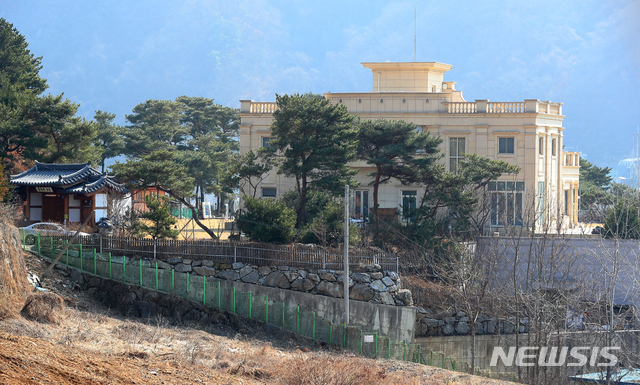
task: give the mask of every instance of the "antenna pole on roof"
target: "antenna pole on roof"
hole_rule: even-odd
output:
[[[416,62],[416,45],[417,27],[417,7],[414,7],[414,62]]]

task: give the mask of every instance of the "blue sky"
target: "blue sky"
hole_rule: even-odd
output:
[[[121,125],[134,106],[148,99],[174,99],[180,95],[212,97],[217,103],[238,108],[240,99],[274,101],[276,93],[362,91],[371,90],[370,72],[359,64],[366,61],[413,61],[414,11],[417,7],[417,61],[440,61],[454,66],[444,79],[455,82],[467,100],[517,101],[532,98],[564,103],[565,147],[585,153],[590,161],[600,165],[613,165],[632,154],[632,133],[640,129],[640,0],[616,1],[399,1],[340,1],[264,0],[209,1],[205,0],[153,1],[110,0],[106,1],[0,0],[0,13],[26,37],[35,56],[43,56],[41,73],[53,94],[64,93],[67,98],[81,104],[80,114],[92,119],[95,110],[114,112]]]

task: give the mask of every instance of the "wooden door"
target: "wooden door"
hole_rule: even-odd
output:
[[[43,195],[42,220],[44,222],[49,222],[64,223],[64,199],[58,196],[48,194]]]

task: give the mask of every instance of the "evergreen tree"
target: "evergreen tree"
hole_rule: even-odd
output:
[[[306,221],[306,210],[307,194],[310,189],[325,191],[334,195],[340,195],[345,185],[355,185],[352,176],[358,173],[346,164],[355,159],[357,144],[357,129],[354,116],[350,115],[343,105],[333,105],[322,96],[308,94],[302,95],[296,94],[292,96],[286,95],[275,95],[278,109],[273,115],[274,119],[270,129],[274,137],[269,143],[271,149],[279,155],[278,173],[290,177],[294,177],[299,198],[299,205],[296,211],[296,227],[300,228]]]
[[[141,236],[150,235],[153,239],[176,238],[180,234],[179,230],[172,228],[177,222],[175,217],[171,214],[168,202],[164,196],[156,196],[151,194],[145,196],[144,200],[147,207],[148,211],[139,212],[133,226],[133,231],[136,236]]]
[[[228,186],[222,186],[226,176],[232,154],[237,148],[237,142],[234,138],[237,131],[237,121],[229,121],[237,118],[237,111],[214,104],[212,99],[181,97],[173,101],[149,100],[134,107],[133,113],[125,118],[132,124],[121,131],[124,142],[124,153],[127,157],[127,163],[111,166],[117,177],[134,188],[156,187],[167,193],[190,209],[197,224],[213,238],[217,238],[214,232],[201,222],[197,208],[206,193],[216,192],[218,194],[229,193]],[[196,198],[196,204],[191,203],[191,198]]]
[[[378,119],[373,121],[369,120],[362,120],[359,125],[358,148],[358,158],[363,160],[376,169],[368,175],[373,177],[373,207],[372,212],[375,218],[375,223],[378,224],[378,196],[379,186],[394,178],[401,181],[415,181],[418,167],[427,168],[438,159],[438,146],[442,140],[431,136],[427,133],[418,132],[415,124],[403,121]]]
[[[40,77],[42,57],[35,57],[28,49],[28,44],[23,36],[9,23],[4,18],[0,18],[0,117],[0,157],[6,160],[10,172],[18,171],[20,164],[25,163],[27,167],[34,160],[45,162],[83,162],[96,158],[96,150],[92,148],[91,143],[96,134],[95,126],[90,122],[76,116],[78,105],[60,96],[49,95],[40,96],[47,88],[46,80]]]
[[[124,141],[121,135],[123,127],[112,123],[117,115],[99,110],[95,112],[94,118],[97,125],[97,135],[95,141],[95,145],[101,149],[100,154],[100,163],[102,172],[105,172],[105,163],[106,159],[112,158],[122,154],[124,147]]]

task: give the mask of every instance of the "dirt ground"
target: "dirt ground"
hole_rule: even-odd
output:
[[[20,316],[0,321],[0,383],[9,385],[18,384],[447,384],[504,384],[508,383],[411,363],[379,359],[375,360],[359,357],[348,351],[323,347],[306,339],[277,329],[269,330],[265,325],[252,321],[238,321],[230,317],[228,323],[207,326],[183,324],[174,324],[172,320],[158,318],[151,320],[128,319],[106,308],[72,288],[64,276],[54,269],[52,274],[42,283],[45,288],[62,296],[67,304],[59,324],[41,323]],[[25,253],[25,262],[29,271],[41,274],[48,264]]]

